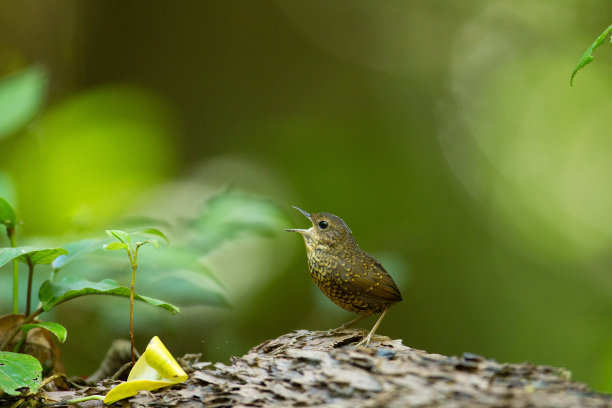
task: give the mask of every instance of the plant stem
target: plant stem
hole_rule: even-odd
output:
[[[0,351],[5,350],[8,345],[14,337],[20,330],[22,325],[30,323],[32,321],[39,315],[43,312],[43,308],[41,307],[25,318],[22,322],[11,330],[3,342],[0,346]]]
[[[20,352],[22,346],[25,342],[26,341],[27,333],[23,331],[20,339],[17,343],[13,350],[13,352],[18,353]]]
[[[134,253],[130,256],[130,260],[132,268],[132,277],[130,287],[130,331],[131,349],[131,353],[132,365],[136,364],[135,363],[135,355],[133,323],[134,307],[134,301],[135,283],[137,267],[137,257],[138,247],[132,252]]]
[[[12,310],[13,314],[18,314],[18,286],[19,284],[18,263],[17,259],[13,259],[13,287]],[[11,244],[13,248],[17,246],[17,242],[16,231],[14,226],[7,228],[7,234]]]
[[[30,314],[31,305],[31,301],[32,283],[33,277],[34,265],[28,257],[28,266],[29,270],[28,279],[27,293],[26,308],[26,316]]]
[[[79,402],[84,402],[92,400],[104,400],[105,396],[95,395],[91,395],[85,397],[77,398],[69,400],[61,401],[61,405],[76,404],[81,403]]]

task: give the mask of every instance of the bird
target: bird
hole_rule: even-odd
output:
[[[359,316],[332,331],[342,330],[373,314],[381,313],[379,318],[368,334],[357,346],[367,346],[390,307],[403,299],[399,289],[391,277],[378,260],[360,248],[353,237],[352,232],[345,222],[337,216],[326,212],[310,213],[293,206],[312,222],[312,227],[305,229],[285,229],[289,232],[296,232],[302,235],[305,244],[310,275],[323,293],[334,303],[347,311],[359,314]]]

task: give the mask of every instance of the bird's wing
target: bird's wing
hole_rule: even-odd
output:
[[[356,296],[360,297],[365,301],[374,301],[382,303],[394,303],[403,300],[397,286],[391,277],[381,264],[374,257],[364,253],[353,260],[354,270],[344,275],[351,280],[353,290]]]

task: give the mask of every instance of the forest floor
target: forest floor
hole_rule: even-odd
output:
[[[253,348],[246,355],[231,358],[231,364],[200,362],[198,355],[188,355],[178,360],[189,376],[187,382],[152,392],[142,392],[131,398],[112,405],[119,407],[260,407],[266,406],[293,407],[317,406],[334,407],[606,407],[612,407],[612,395],[593,392],[586,385],[571,381],[569,371],[559,368],[529,364],[504,364],[470,353],[455,357],[432,354],[403,345],[401,341],[377,335],[369,347],[355,347],[354,344],[363,338],[365,331],[348,329],[334,333],[299,330],[265,342]],[[49,392],[46,396],[57,401],[93,394],[103,394],[117,382],[101,381],[98,386],[75,391]],[[101,401],[87,401],[77,406],[90,408],[104,406]]]

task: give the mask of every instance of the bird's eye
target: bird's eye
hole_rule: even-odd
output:
[[[328,227],[328,222],[326,221],[320,221],[318,224],[321,229],[324,229]]]

